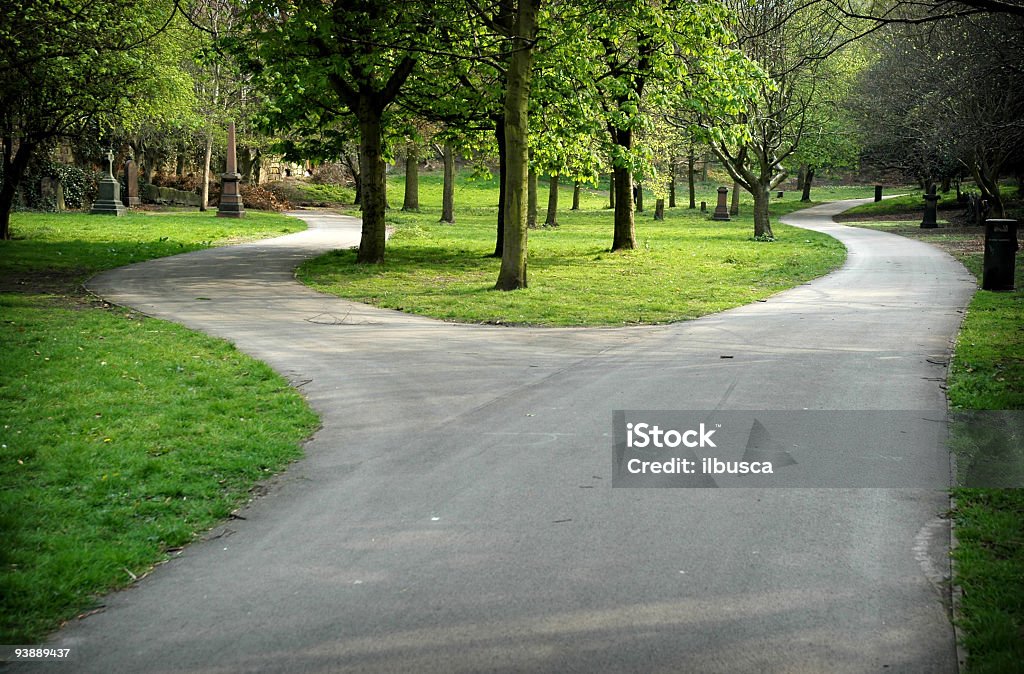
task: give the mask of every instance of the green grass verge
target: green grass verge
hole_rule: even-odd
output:
[[[95,596],[128,583],[244,503],[253,485],[300,455],[300,441],[314,429],[318,420],[298,394],[266,366],[236,351],[231,345],[167,323],[92,301],[75,289],[85,277],[106,268],[219,243],[264,237],[304,228],[301,222],[278,215],[249,213],[243,220],[217,219],[213,214],[133,215],[123,218],[71,214],[53,215],[15,214],[12,225],[17,240],[0,242],[0,330],[5,348],[0,351],[0,534],[0,643],[35,642],[63,621],[95,606]]]
[[[354,251],[338,251],[307,262],[299,268],[300,279],[319,290],[364,303],[455,321],[558,326],[660,323],[692,318],[755,301],[835,269],[845,260],[845,249],[833,238],[775,223],[776,242],[767,243],[752,241],[752,221],[748,215],[721,224],[686,208],[666,209],[666,221],[653,221],[653,200],[648,197],[647,210],[637,215],[637,250],[611,253],[612,215],[606,207],[606,192],[585,188],[579,211],[571,211],[571,185],[560,191],[559,227],[530,230],[530,288],[512,293],[492,291],[501,261],[492,258],[496,210],[495,180],[460,181],[456,190],[456,225],[440,224],[440,176],[429,174],[421,176],[420,213],[391,212],[388,219],[395,228],[383,265],[356,265]],[[800,207],[799,201],[782,199],[772,205],[782,213]],[[714,186],[704,185],[698,199],[711,202]],[[392,180],[392,195],[401,194],[401,180]],[[751,212],[748,203],[740,211]]]
[[[881,200],[883,201],[864,204],[850,209],[843,213],[840,219],[854,218],[860,216],[884,216],[913,213],[923,213],[924,207],[924,202],[922,194],[918,188],[909,193]]]
[[[1024,489],[955,489],[956,506],[954,510],[958,548],[954,551],[956,584],[963,590],[960,622],[968,655],[968,672],[998,674],[1024,671]],[[1024,410],[1024,290],[1024,261],[1018,257],[1015,284],[1018,290],[1010,293],[978,291],[970,304],[957,340],[948,382],[949,403],[955,408],[985,410]],[[981,280],[983,231],[977,227],[924,230],[899,223],[869,223],[874,227],[935,243],[959,259]]]

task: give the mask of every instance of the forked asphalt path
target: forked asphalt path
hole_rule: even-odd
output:
[[[848,202],[791,214],[789,222],[837,236],[850,250],[844,269],[759,303],[676,325],[617,329],[529,329],[449,324],[364,306],[315,293],[293,281],[292,270],[303,258],[358,242],[358,221],[338,215],[299,213],[311,229],[277,239],[160,259],[103,273],[88,285],[106,299],[230,340],[290,378],[322,416],[323,425],[297,463],[215,538],[193,545],[131,589],[108,596],[105,611],[66,626],[52,642],[71,649],[72,661],[53,670],[84,672],[308,672],[355,671],[460,672],[956,672],[954,639],[941,580],[948,567],[947,494],[939,489],[611,489],[611,416],[614,409],[944,410],[943,365],[975,283],[955,260],[921,242],[831,223]]]

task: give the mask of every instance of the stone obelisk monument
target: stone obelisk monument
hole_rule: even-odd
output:
[[[243,217],[245,213],[239,187],[241,176],[237,171],[235,123],[231,120],[228,131],[228,140],[226,166],[226,171],[222,176],[222,189],[217,213],[217,217]]]

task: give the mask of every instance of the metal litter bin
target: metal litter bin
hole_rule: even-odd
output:
[[[988,219],[985,223],[985,237],[982,286],[983,290],[1006,291],[1014,291],[1015,261],[1015,256],[1019,247],[1017,235],[1018,224],[1016,220],[1008,219]]]

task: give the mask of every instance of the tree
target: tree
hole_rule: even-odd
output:
[[[267,120],[280,128],[295,127],[312,116],[329,125],[344,117],[353,119],[358,130],[360,197],[362,209],[362,234],[356,260],[361,263],[380,263],[384,260],[386,237],[385,213],[386,209],[385,136],[388,124],[387,113],[437,37],[436,29],[445,21],[444,6],[421,2],[384,3],[368,0],[324,2],[320,0],[252,0],[246,15],[249,32],[235,39],[235,50],[249,70],[257,74],[274,107]]]
[[[496,290],[513,290],[527,287],[527,238],[528,234],[525,199],[529,168],[529,102],[533,63],[533,52],[538,25],[539,0],[518,0],[515,10],[515,21],[505,91],[504,120],[504,133],[506,145],[506,198],[504,220],[504,245]]]
[[[833,21],[818,11],[794,0],[780,0],[753,4],[735,0],[729,2],[734,14],[734,27],[738,48],[765,73],[742,110],[735,114],[724,116],[705,110],[700,120],[706,140],[734,180],[754,197],[754,236],[760,239],[774,239],[769,216],[770,192],[789,175],[784,162],[798,150],[803,138],[808,112],[819,93],[819,75],[823,72],[825,59],[849,39],[850,33],[844,25]]]
[[[632,192],[635,174],[651,173],[651,155],[644,147],[635,145],[638,134],[652,124],[652,115],[664,115],[667,110],[691,110],[699,99],[717,112],[734,109],[750,72],[741,55],[726,46],[731,36],[724,25],[728,16],[719,3],[707,2],[611,2],[601,11],[589,14],[593,48],[581,55],[580,61],[594,64],[590,79],[594,90],[593,105],[603,111],[612,156],[615,218],[612,250],[631,249],[636,245]]]
[[[976,14],[942,21],[924,28],[913,25],[898,26],[891,34],[881,35],[874,41],[880,57],[865,73],[860,87],[862,127],[871,162],[910,170],[926,184],[964,172],[970,174],[995,214],[1003,218],[1005,211],[999,181],[1006,168],[1020,161],[1024,139],[1024,72],[1018,62],[1024,50],[1024,17]],[[864,106],[887,99],[886,105],[869,114]]]
[[[0,132],[2,136],[3,184],[0,188],[0,239],[10,239],[10,215],[16,192],[34,153],[41,145],[57,137],[73,136],[93,128],[108,129],[132,114],[130,104],[141,96],[158,94],[163,83],[154,83],[152,64],[161,60],[157,38],[176,15],[173,2],[133,0],[74,0],[58,3],[41,3],[30,0],[10,0],[0,7]]]

